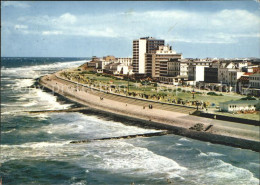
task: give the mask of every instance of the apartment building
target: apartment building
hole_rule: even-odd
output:
[[[164,45],[164,40],[156,39],[152,37],[145,37],[135,40],[133,40],[133,62],[132,60],[133,66],[133,71],[134,73],[145,74],[145,55],[146,53],[149,54],[155,53],[158,48],[158,46]]]
[[[173,63],[179,61],[177,60],[182,58],[182,54],[178,53],[177,53],[169,46],[159,46],[158,51],[157,49],[155,53],[147,53],[145,59],[145,63],[146,63],[145,67],[145,71],[147,75],[152,77],[153,78],[158,78],[162,76],[174,76],[169,73],[169,69],[172,67],[171,63]]]
[[[218,71],[218,81],[222,83],[227,85],[232,86],[236,85],[237,81],[244,73],[243,71],[242,73],[242,67],[244,67],[248,64],[243,63],[245,62],[239,63],[241,62],[237,63],[232,61],[232,62],[229,61],[228,63],[224,62],[220,63],[220,65]]]
[[[207,83],[216,83],[220,82],[218,80],[218,72],[219,62],[217,61],[212,61],[212,63],[208,65],[210,66],[206,68],[204,68],[204,82]]]
[[[176,62],[176,59],[170,59],[169,63],[168,64],[168,74],[169,76],[173,76],[175,77],[177,76],[188,77],[188,67],[190,63],[191,62],[187,59],[178,59]]]

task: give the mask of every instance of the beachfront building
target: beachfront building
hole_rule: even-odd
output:
[[[96,69],[98,66],[98,62],[96,61],[91,61],[86,63],[88,68],[92,68]]]
[[[244,89],[248,89],[249,87],[249,75],[253,74],[251,73],[244,73],[237,81],[237,91],[235,92],[240,93],[246,95],[246,92],[242,90]]]
[[[179,59],[177,60],[173,58],[168,62],[168,75],[171,76],[179,76],[188,77],[188,72],[189,60],[187,59]]]
[[[164,45],[164,40],[156,39],[152,37],[145,37],[135,40],[133,40],[133,62],[132,60],[133,66],[133,71],[134,73],[145,74],[145,54],[148,53],[155,53],[158,48],[158,46]]]
[[[238,79],[242,76],[245,72],[242,71],[242,68],[247,66],[247,62],[242,60],[237,60],[233,61],[230,60],[226,61],[221,61],[219,65],[218,72],[218,81],[222,84],[223,88],[223,90],[228,91],[236,91],[237,89],[236,87]]]
[[[132,66],[128,66],[124,64],[118,63],[111,63],[107,65],[106,65],[104,69],[104,72],[111,74],[118,75],[131,75],[133,74],[133,70]]]
[[[242,67],[242,71],[244,72],[251,73],[258,73],[256,72],[260,71],[260,67],[257,65],[247,65],[249,66]]]
[[[204,82],[207,83],[218,83],[218,61],[214,61],[208,66],[210,67],[205,68],[204,71]]]
[[[115,57],[111,55],[106,55],[108,56],[104,56],[103,59],[105,61],[113,63],[117,60],[116,59]]]
[[[112,63],[111,61],[107,61],[102,59],[96,62],[97,64],[97,69],[105,69],[105,66]]]
[[[204,82],[204,72],[205,68],[209,67],[204,65],[203,66],[201,65],[196,65],[196,63],[192,63],[192,64],[188,66],[188,79],[189,81],[200,82]]]
[[[126,65],[127,66],[132,66],[133,61],[132,58],[128,57],[126,58],[116,58],[116,61],[114,62],[119,63]]]
[[[255,96],[260,97],[260,72],[256,73],[249,75],[249,86],[247,87],[242,88],[242,93],[247,95],[251,95]]]
[[[221,68],[219,70],[218,79],[223,85],[227,85],[229,90],[230,91],[234,90],[234,86],[237,84],[237,80],[245,73],[240,71],[242,70],[238,69]]]
[[[259,100],[240,100],[236,101],[232,101],[222,102],[218,103],[220,104],[220,111],[226,112],[230,112],[247,111],[255,111],[256,109],[257,104],[259,104]]]
[[[169,74],[169,70],[170,64],[171,63],[178,61],[178,59],[182,58],[182,54],[178,53],[175,51],[169,46],[159,46],[158,51],[157,49],[156,53],[146,53],[145,58],[145,73],[153,78],[158,78],[164,76],[170,76],[174,77],[174,76]]]

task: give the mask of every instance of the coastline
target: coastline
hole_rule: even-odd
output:
[[[127,124],[130,124],[142,127],[147,127],[171,131],[170,133],[208,142],[227,145],[251,150],[259,152],[259,126],[247,125],[216,120],[189,115],[187,112],[181,113],[181,110],[178,112],[160,109],[160,106],[152,109],[143,109],[143,106],[137,103],[142,102],[146,107],[149,102],[145,102],[141,100],[135,100],[135,102],[129,103],[118,101],[116,95],[110,95],[114,97],[106,97],[106,93],[91,91],[91,89],[79,85],[80,88],[75,87],[76,82],[69,82],[68,80],[64,80],[56,76],[60,72],[40,77],[39,84],[48,89],[72,101],[82,105],[90,107],[92,109],[78,111],[87,114],[100,114],[104,116],[112,117],[114,119],[127,120]],[[188,129],[198,123],[203,123],[206,129],[210,125],[214,125],[207,131],[195,131]],[[101,100],[101,96],[105,97]]]

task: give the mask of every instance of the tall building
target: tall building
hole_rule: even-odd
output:
[[[145,37],[135,40],[133,40],[133,72],[136,73],[142,74],[146,73],[145,70],[145,54],[148,53],[155,53],[159,46],[164,45],[164,40],[159,40],[152,37]]]

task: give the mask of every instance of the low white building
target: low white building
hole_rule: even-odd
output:
[[[105,66],[113,62],[109,61],[107,61],[102,59],[98,61],[97,62],[97,69],[105,69]]]
[[[126,66],[132,66],[132,58],[128,57],[129,58],[116,58],[116,61],[114,62],[124,64]]]
[[[127,74],[132,75],[133,73],[133,67],[131,66],[127,66],[123,64],[119,63],[112,63],[107,65],[106,64],[104,71],[108,73],[110,73],[116,75],[129,75]]]
[[[227,112],[231,112],[244,111],[253,110],[253,112],[256,108],[256,106],[259,102],[259,100],[239,100],[237,101],[233,101],[221,102],[219,103],[220,107],[220,111]]]

